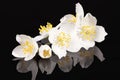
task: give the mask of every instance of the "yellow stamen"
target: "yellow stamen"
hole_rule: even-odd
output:
[[[68,22],[72,22],[75,23],[76,22],[76,18],[73,14],[72,18],[69,19]]]
[[[22,44],[24,54],[25,53],[26,55],[26,53],[30,53],[30,55],[33,51],[34,47],[32,43],[27,40],[26,42]]]
[[[64,46],[69,47],[69,43],[71,39],[71,36],[70,35],[63,32],[59,33],[59,35],[57,37],[57,44],[60,46]]]
[[[93,40],[95,37],[96,31],[94,26],[83,26],[81,29],[80,35],[81,34],[82,34],[82,38],[86,40]]]
[[[40,26],[39,31],[41,32],[39,33],[48,32],[51,28],[52,30],[52,24],[48,22],[47,23],[46,27],[41,25]]]
[[[50,56],[49,50],[44,50],[43,53],[44,58],[45,57]]]

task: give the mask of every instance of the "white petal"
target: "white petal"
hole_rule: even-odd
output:
[[[105,37],[107,34],[105,31],[104,27],[100,26],[96,26],[96,36],[95,41],[100,42],[104,41]]]
[[[17,47],[13,49],[12,54],[14,57],[23,58],[25,57],[25,54],[23,53],[22,46],[18,45],[20,46],[17,46]]]
[[[82,5],[79,3],[77,3],[76,6],[76,14],[77,22],[75,23],[79,24],[84,16],[84,11]]]
[[[20,43],[21,41],[20,35],[17,34],[16,37],[16,41]]]
[[[38,45],[37,42],[33,41],[34,48],[33,53],[37,53],[38,49]]]
[[[61,58],[66,56],[67,54],[66,49],[62,47],[60,47],[56,45],[53,44],[52,47],[53,52],[59,57],[60,60]]]
[[[65,23],[63,22],[67,19],[63,17],[60,19],[60,23],[55,27],[56,29],[61,28],[59,27],[63,24],[61,23]]]
[[[51,49],[48,45],[41,45],[39,49],[39,53],[40,57],[45,58],[50,58],[52,56]],[[51,55],[44,57],[43,55],[43,51],[45,50],[49,50],[49,54]]]
[[[39,35],[35,37],[34,38],[34,39],[36,42],[41,40],[47,37],[46,35]]]
[[[30,60],[34,58],[38,50],[38,47],[35,47],[33,51],[33,53],[28,54],[30,53],[26,54],[24,61],[25,60],[26,61]]]
[[[31,37],[23,34],[19,35],[16,35],[16,39],[18,43],[19,42],[21,44],[25,42],[27,40],[31,39]]]
[[[94,41],[83,40],[81,44],[83,45],[81,46],[87,50],[91,47],[92,47],[96,44],[95,43]]]
[[[42,32],[44,33],[39,33],[46,38],[47,36],[48,38],[49,32]],[[50,31],[50,30],[49,29],[49,31]]]
[[[87,13],[85,17],[84,17],[82,21],[82,25],[87,26],[96,26],[97,22],[97,19],[93,16],[91,15],[93,14]]]
[[[83,17],[84,15],[84,11],[82,5],[79,3],[77,3],[76,6],[76,14]]]
[[[26,61],[33,59],[36,53],[33,53],[28,55],[23,59]]]
[[[73,22],[71,21],[75,19],[72,19],[76,17],[75,16],[71,14],[68,14],[64,16],[60,19],[60,24],[59,24],[55,27],[60,28],[68,25],[69,26],[74,26],[75,22]]]
[[[69,21],[67,20],[69,20],[74,16],[72,14],[68,14],[64,16],[60,19],[61,24],[62,23],[65,23]]]
[[[78,52],[81,48],[82,47],[80,39],[77,39],[79,38],[75,35],[72,35],[72,38],[70,39],[72,39],[70,43],[70,45],[67,49],[68,51],[73,52]]]
[[[56,42],[55,41],[55,39],[57,38],[55,38],[58,33],[58,30],[55,28],[54,28],[49,32],[49,36],[48,39],[50,43]]]
[[[65,33],[72,34],[74,32],[75,28],[75,24],[73,23],[65,23],[60,26],[60,31],[67,32]]]

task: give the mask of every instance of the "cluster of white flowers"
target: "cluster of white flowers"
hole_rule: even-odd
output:
[[[76,15],[68,14],[63,17],[60,19],[60,23],[57,26],[53,27],[51,23],[48,22],[46,26],[40,26],[39,30],[41,34],[33,38],[29,36],[23,34],[17,35],[16,34],[16,39],[19,44],[16,48],[13,49],[12,54],[14,56],[20,58],[24,58],[25,61],[27,61],[32,59],[36,56],[37,52],[39,56],[44,59],[49,58],[54,54],[58,56],[59,59],[66,56],[67,54],[67,52],[72,52],[73,54],[81,50],[81,48],[83,48],[87,50],[90,48],[95,46],[95,41],[98,42],[102,42],[107,34],[105,31],[104,27],[97,25],[97,20],[91,13],[87,13],[84,17],[84,13],[83,8],[80,4],[81,3],[77,3],[76,6]],[[39,45],[38,42],[39,42],[47,37],[48,41],[49,42]]]

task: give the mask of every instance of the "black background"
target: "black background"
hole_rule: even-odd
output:
[[[46,25],[47,20],[48,21],[52,23],[54,27],[55,26],[59,23],[59,19],[65,15],[68,14],[75,14],[75,3],[80,2],[84,8],[85,14],[89,12],[96,17],[98,21],[97,24],[100,25],[104,26],[108,34],[106,37],[105,41],[101,43],[96,43],[96,45],[100,48],[103,53],[106,60],[102,62],[100,62],[95,56],[95,59],[93,63],[89,68],[85,69],[80,69],[82,68],[78,65],[72,69],[69,73],[65,73],[61,71],[60,71],[57,66],[54,71],[51,75],[42,74],[39,69],[39,73],[37,76],[36,80],[100,80],[107,79],[111,78],[113,80],[119,78],[120,68],[120,55],[119,48],[120,38],[119,40],[120,34],[120,28],[119,30],[120,24],[119,1],[118,3],[117,0],[68,0],[54,0],[56,1],[48,0],[39,0],[39,2],[28,1],[15,1],[13,2],[9,1],[5,1],[1,3],[0,8],[0,38],[0,52],[0,80],[4,80],[8,79],[13,80],[30,80],[31,78],[31,74],[29,73],[18,73],[16,69],[17,60],[16,62],[12,61],[13,57],[14,58],[11,54],[12,51],[18,44],[15,39],[16,34],[24,34],[29,35],[33,37],[37,35],[39,35],[39,30],[38,32],[39,25]]]

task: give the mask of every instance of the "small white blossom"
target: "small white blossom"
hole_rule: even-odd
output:
[[[41,58],[50,58],[52,56],[52,52],[50,47],[47,45],[41,45],[39,49],[39,54]]]
[[[36,54],[38,50],[38,44],[37,44],[35,40],[34,42],[34,39],[29,36],[25,35],[16,35],[16,38],[17,42],[21,45],[19,45],[13,49],[12,54],[14,56],[20,58],[26,58],[23,60],[27,61],[32,59]]]

